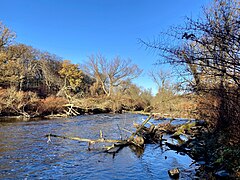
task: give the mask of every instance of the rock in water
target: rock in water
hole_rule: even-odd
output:
[[[174,179],[178,179],[179,177],[180,172],[178,168],[173,168],[175,169],[168,170],[168,173],[170,177]]]

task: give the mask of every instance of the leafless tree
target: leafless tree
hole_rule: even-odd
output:
[[[162,57],[158,64],[169,63],[176,67],[181,67],[181,75],[185,75],[189,78],[191,74],[192,80],[190,83],[192,90],[203,95],[210,94],[219,100],[218,110],[218,123],[222,125],[218,127],[228,127],[229,124],[240,124],[239,120],[240,98],[240,6],[239,1],[235,0],[214,0],[212,5],[208,8],[204,8],[202,16],[198,19],[187,18],[185,26],[171,28],[167,33],[162,33],[163,36],[153,42],[140,41],[149,48],[157,51]]]
[[[137,77],[141,74],[141,71],[136,64],[131,64],[131,60],[125,60],[118,58],[120,57],[115,57],[113,60],[109,61],[104,57],[101,55],[97,55],[99,56],[91,56],[88,61],[86,66],[85,67],[85,72],[95,79],[96,81],[95,85],[96,85],[100,86],[103,91],[108,97],[112,95],[114,92],[114,88],[118,87],[119,86],[126,80],[131,80]]]
[[[161,69],[159,70],[153,70],[149,71],[149,75],[150,77],[156,85],[157,85],[158,89],[159,92],[164,90],[168,91],[166,90],[172,91],[173,89],[173,83],[171,81],[172,75],[171,77],[171,72],[169,71],[165,71]]]

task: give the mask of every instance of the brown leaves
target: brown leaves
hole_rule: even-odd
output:
[[[50,96],[45,99],[41,100],[39,108],[39,110],[38,110],[40,114],[46,114],[44,115],[54,114],[63,113],[65,108],[64,109],[64,105],[68,103],[68,102],[65,98],[59,97]]]

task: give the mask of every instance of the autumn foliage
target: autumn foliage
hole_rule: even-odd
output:
[[[39,107],[38,112],[41,114],[49,115],[50,114],[59,114],[64,113],[65,107],[64,109],[64,105],[68,103],[68,102],[65,98],[59,97],[49,96],[51,97],[48,97],[39,101]]]

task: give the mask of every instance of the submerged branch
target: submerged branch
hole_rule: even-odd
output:
[[[64,136],[52,134],[48,134],[48,135],[45,136],[48,137],[55,137],[64,139],[68,139],[82,142],[97,143],[120,143],[124,141],[121,140],[113,140],[101,138],[94,140],[95,139],[91,139],[76,137]]]

